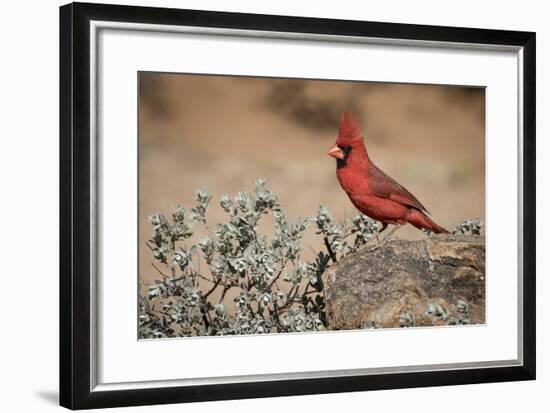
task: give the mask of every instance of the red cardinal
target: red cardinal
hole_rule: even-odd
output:
[[[383,172],[372,162],[367,153],[358,123],[349,112],[343,112],[341,120],[340,128],[336,144],[327,154],[337,159],[337,177],[342,187],[356,208],[362,213],[376,220],[380,221],[383,225],[381,232],[390,224],[396,225],[396,229],[401,225],[409,223],[420,229],[425,229],[438,233],[449,233],[446,229],[438,225],[427,216],[428,212],[418,199],[405,188]]]

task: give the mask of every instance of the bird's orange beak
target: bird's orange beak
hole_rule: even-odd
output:
[[[328,151],[328,155],[334,157],[334,158],[343,160],[345,156],[344,155],[343,151],[336,145]]]

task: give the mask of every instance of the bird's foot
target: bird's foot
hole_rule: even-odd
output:
[[[381,244],[379,243],[377,243],[373,245],[365,245],[365,250],[369,253],[373,252],[380,248]]]
[[[377,250],[381,247],[385,245],[387,241],[387,237],[381,238],[380,239],[379,234],[375,235],[377,236],[371,238],[367,241],[365,245],[365,250],[366,248],[368,252],[372,252]]]
[[[372,237],[365,243],[364,248],[371,247],[366,251],[372,252],[385,245],[389,242],[398,239],[392,236],[401,226],[397,224],[387,235],[382,238],[380,236],[382,232],[386,229],[387,225],[386,225],[373,237]],[[373,241],[375,241],[373,245]]]
[[[383,246],[384,245],[386,244],[390,241],[398,239],[392,235],[400,228],[401,228],[401,225],[395,225],[395,227],[383,238],[381,242]]]
[[[386,236],[381,242],[382,245],[388,244],[390,242],[395,241],[399,239],[397,236]]]
[[[361,248],[361,249],[365,249],[366,251],[370,252],[374,251],[380,247],[381,243],[381,241],[379,235],[381,233],[377,233],[376,235],[368,239],[365,243]]]

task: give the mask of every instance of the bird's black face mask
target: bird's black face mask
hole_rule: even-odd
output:
[[[351,153],[352,147],[350,146],[342,146],[344,147],[340,147],[344,155],[344,158],[342,159],[336,159],[337,163],[337,169],[340,169],[346,166],[349,155]]]

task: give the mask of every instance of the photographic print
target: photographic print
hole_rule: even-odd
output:
[[[481,324],[485,322],[484,160],[485,92],[483,88],[448,86],[139,72],[139,339],[191,336],[236,335],[358,329]]]
[[[60,7],[60,405],[74,409],[206,401],[525,380],[536,378],[536,254],[536,33],[530,32],[143,7],[77,3]],[[206,364],[221,347],[230,355]],[[284,348],[284,357],[264,357]]]

